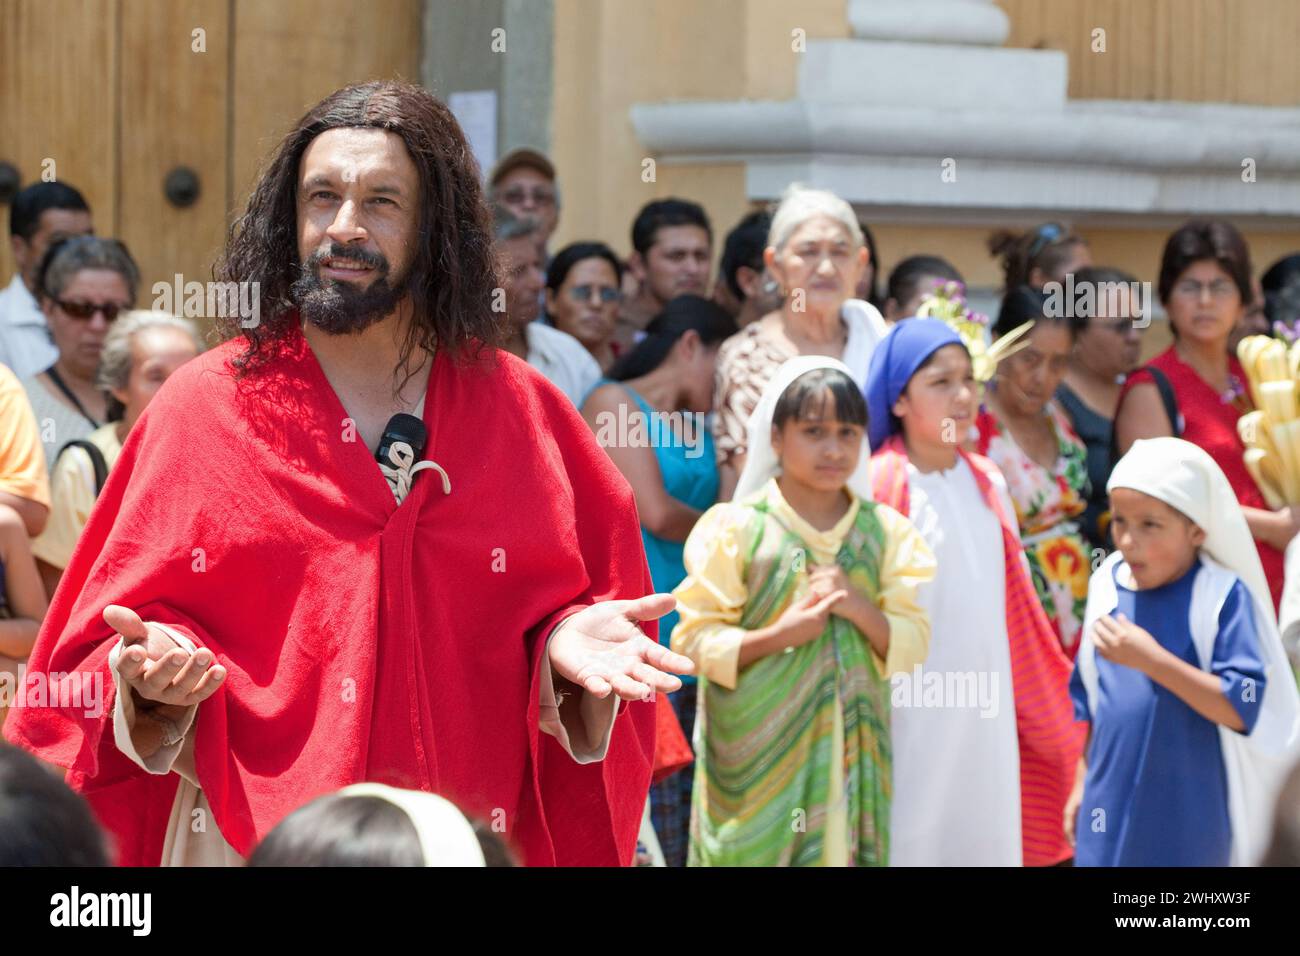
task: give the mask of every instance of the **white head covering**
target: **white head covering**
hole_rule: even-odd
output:
[[[1222,471],[1209,454],[1198,446],[1178,438],[1162,437],[1136,441],[1126,455],[1115,465],[1107,485],[1108,492],[1118,488],[1132,489],[1159,499],[1193,520],[1207,534],[1201,550],[1241,578],[1256,599],[1268,611],[1264,616],[1276,626],[1271,594],[1253,538],[1234,493]]]
[[[848,367],[838,360],[825,356],[800,356],[784,361],[765,388],[748,422],[746,435],[747,451],[745,463],[732,500],[738,501],[763,488],[769,480],[780,475],[780,466],[771,442],[771,430],[775,407],[780,397],[793,382],[805,373],[819,369],[834,369],[853,377]],[[849,489],[862,500],[871,500],[871,489],[868,474],[869,447],[864,433],[861,458],[848,482]]]
[[[366,782],[352,785],[337,792],[343,797],[362,796],[378,797],[402,809],[408,816],[418,835],[426,866],[481,867],[486,865],[478,839],[469,822],[457,807],[446,799],[431,793],[394,788],[383,784]]]
[[[861,388],[865,388],[872,355],[876,347],[889,332],[889,327],[877,309],[868,302],[858,299],[848,299],[842,304],[840,313],[846,327],[846,339],[842,360],[850,375]]]
[[[1202,448],[1174,437],[1139,440],[1115,466],[1106,489],[1127,488],[1149,495],[1185,514],[1206,533],[1201,549],[1202,568],[1194,588],[1189,624],[1203,665],[1208,661],[1217,629],[1217,613],[1228,586],[1240,578],[1252,596],[1260,654],[1266,677],[1260,713],[1248,737],[1220,726],[1219,735],[1227,776],[1234,865],[1252,865],[1259,860],[1266,842],[1276,795],[1295,758],[1300,727],[1300,695],[1281,641],[1268,583],[1244,515],[1222,470]],[[1098,687],[1092,623],[1116,608],[1113,568],[1123,559],[1116,551],[1092,576],[1077,667],[1093,701]]]

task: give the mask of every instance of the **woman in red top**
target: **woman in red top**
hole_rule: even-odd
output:
[[[1219,221],[1190,221],[1171,234],[1163,253],[1158,292],[1169,318],[1175,340],[1173,345],[1127,379],[1121,395],[1116,421],[1116,438],[1120,456],[1138,439],[1176,435],[1205,449],[1223,469],[1237,497],[1256,542],[1276,608],[1283,583],[1283,550],[1300,528],[1300,507],[1295,505],[1272,511],[1244,465],[1244,448],[1237,431],[1238,417],[1252,409],[1244,371],[1228,347],[1229,338],[1252,297],[1250,258],[1245,241],[1230,223]],[[1171,421],[1157,382],[1161,376],[1172,389],[1178,421]]]

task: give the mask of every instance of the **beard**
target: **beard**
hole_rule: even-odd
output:
[[[409,291],[408,274],[404,274],[390,284],[388,260],[380,254],[333,244],[328,252],[315,251],[302,265],[300,277],[290,287],[290,298],[298,308],[301,317],[324,332],[334,335],[357,334],[391,314]],[[356,262],[377,270],[378,276],[364,289],[345,281],[323,280],[319,273],[321,262],[326,258]]]

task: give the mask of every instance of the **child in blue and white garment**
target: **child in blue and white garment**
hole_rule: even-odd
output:
[[[1092,576],[1082,642],[1071,684],[1077,719],[1091,722],[1090,740],[1066,814],[1066,830],[1075,834],[1077,866],[1214,866],[1254,864],[1267,845],[1275,795],[1293,758],[1300,719],[1300,697],[1279,637],[1268,585],[1243,514],[1222,471],[1203,450],[1178,438],[1140,440],[1116,466],[1109,481],[1113,536],[1118,548]]]

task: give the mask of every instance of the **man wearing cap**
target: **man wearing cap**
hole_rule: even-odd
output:
[[[543,268],[550,258],[547,245],[557,225],[560,199],[554,166],[544,154],[531,148],[520,148],[507,153],[494,167],[489,181],[492,201],[504,207],[516,218],[535,220],[538,225],[537,237],[542,252]]]

